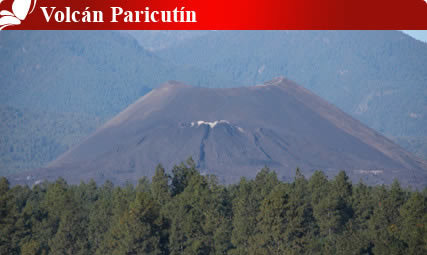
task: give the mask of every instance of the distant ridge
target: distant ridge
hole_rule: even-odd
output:
[[[427,107],[426,94],[427,74],[425,70],[427,65],[427,44],[419,41],[399,31],[210,31],[200,36],[189,37],[184,41],[157,51],[158,55],[181,65],[193,65],[220,74],[233,80],[235,84],[250,85],[265,81],[280,75],[285,75],[375,130],[397,142],[409,151],[427,159]]]
[[[240,88],[216,89],[193,87],[176,82],[169,82],[152,91],[138,100],[108,122],[85,140],[42,169],[13,177],[13,181],[32,183],[39,180],[63,177],[72,183],[77,183],[92,178],[100,183],[108,179],[116,183],[123,183],[128,180],[135,181],[142,176],[151,176],[157,164],[162,163],[168,170],[191,155],[202,172],[219,176],[221,181],[229,183],[236,181],[242,176],[253,177],[264,165],[276,170],[282,180],[291,180],[296,168],[300,167],[305,174],[309,175],[315,170],[324,170],[329,176],[333,176],[340,170],[346,170],[354,182],[361,179],[369,184],[390,183],[396,178],[406,185],[424,187],[427,182],[427,170],[426,163],[407,152],[391,141],[372,130],[309,91],[282,76],[260,85]]]

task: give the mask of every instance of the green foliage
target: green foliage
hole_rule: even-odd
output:
[[[377,205],[374,209],[373,214],[370,220],[371,237],[374,241],[375,245],[372,251],[376,254],[405,254],[406,252],[407,244],[400,238],[401,234],[401,230],[399,223],[401,219],[400,217],[399,210],[407,199],[404,192],[396,180],[391,186],[390,190],[385,189],[384,187],[379,189],[376,199]]]
[[[233,229],[231,239],[234,249],[232,250],[232,254],[249,254],[251,239],[257,232],[257,218],[260,211],[260,207],[261,203],[279,183],[276,173],[264,167],[257,175],[254,180],[247,182],[245,178],[240,181],[236,197],[233,202]]]
[[[171,190],[173,196],[175,196],[184,191],[193,176],[198,174],[195,163],[191,157],[187,161],[187,166],[184,162],[179,165],[174,166],[172,170],[173,178],[172,177]]]
[[[160,216],[160,206],[151,198],[149,193],[145,192],[138,192],[134,200],[111,229],[108,237],[105,241],[107,244],[109,254],[115,254],[119,255],[126,254],[161,254],[161,238],[160,238],[162,223]]]
[[[166,173],[165,170],[161,164],[159,164],[156,168],[154,176],[152,178],[152,182],[151,187],[153,198],[161,205],[163,205],[167,203],[170,199],[170,194],[168,182],[169,182],[169,177]]]
[[[97,200],[91,204],[91,208],[88,214],[89,222],[87,232],[89,245],[93,254],[104,254],[107,252],[103,250],[104,246],[104,241],[111,226],[111,222],[113,221],[113,184],[110,182],[106,182],[103,186],[97,189]]]
[[[426,254],[427,252],[427,198],[419,193],[412,193],[408,201],[401,207],[400,212],[400,222],[401,234],[400,238],[407,244],[408,248],[408,254]]]
[[[369,187],[361,183],[353,185],[343,171],[330,181],[321,171],[317,171],[307,180],[297,168],[294,181],[290,184],[279,181],[275,173],[267,168],[262,169],[252,181],[242,178],[239,183],[228,186],[221,185],[215,176],[199,174],[192,159],[172,169],[172,183],[164,168],[159,165],[151,182],[143,176],[135,187],[130,184],[115,188],[110,181],[99,187],[94,181],[69,186],[62,178],[52,183],[45,182],[32,187],[10,186],[6,178],[0,178],[0,254],[114,254],[263,254],[421,254],[426,254],[427,218],[427,189],[422,192],[403,189],[396,180],[390,187],[383,186]]]

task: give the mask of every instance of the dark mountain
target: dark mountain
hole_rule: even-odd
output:
[[[427,155],[425,83],[425,44],[416,41],[399,32],[389,31],[164,31],[132,31],[140,44],[164,56],[159,57],[141,47],[132,37],[125,33],[106,31],[4,31],[0,36],[0,121],[1,125],[0,162],[0,175],[36,168],[55,158],[78,142],[106,120],[115,115],[154,87],[169,79],[180,80],[190,85],[213,87],[217,86],[230,87],[229,84],[251,84],[284,74],[337,105],[353,116],[396,141],[406,148],[421,155]],[[173,59],[174,65],[167,58]]]
[[[427,130],[427,71],[427,44],[416,40],[398,31],[211,31],[204,35],[185,40],[181,43],[157,52],[161,56],[181,65],[194,65],[213,72],[220,73],[237,84],[254,84],[283,75],[297,82],[379,132],[399,142],[407,148],[427,158],[424,152]]]
[[[55,158],[75,144],[101,124],[103,120],[111,118],[153,88],[171,79],[179,79],[196,86],[218,84],[218,78],[206,72],[202,72],[194,68],[181,67],[173,65],[142,48],[133,37],[123,33],[107,31],[2,31],[0,38],[0,109],[1,136],[0,151],[0,175],[8,173],[37,168]]]
[[[168,169],[189,156],[193,158],[203,173],[218,175],[224,182],[234,182],[241,176],[253,177],[264,165],[276,170],[283,180],[289,180],[298,166],[309,176],[313,170],[324,169],[328,175],[332,176],[342,169],[346,169],[354,181],[362,179],[369,183],[390,183],[396,177],[405,185],[424,186],[427,182],[427,165],[386,138],[380,135],[307,90],[283,78],[278,78],[265,84],[251,87],[224,89],[215,89],[192,87],[173,82],[168,83],[146,95],[108,122],[84,141],[44,168],[31,173],[11,178],[16,182],[32,182],[43,179],[51,180],[62,176],[72,183],[76,183],[93,178],[100,183],[108,179],[120,184],[127,180],[136,181],[139,176],[151,176],[157,164],[162,163]]]

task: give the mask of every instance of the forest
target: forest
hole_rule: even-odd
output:
[[[32,187],[12,185],[3,176],[0,180],[0,254],[186,254],[393,254],[427,254],[427,188],[421,191],[401,187],[397,180],[391,185],[368,186],[362,183],[352,184],[343,170],[331,180],[321,171],[317,171],[308,179],[297,169],[292,183],[281,182],[274,171],[264,167],[253,179],[242,178],[237,184],[222,185],[214,175],[201,175],[191,158],[172,169],[171,175],[159,164],[151,180],[145,177],[140,178],[136,185],[129,183],[123,186],[117,186],[108,181],[99,185],[92,181],[70,186],[63,178],[52,182],[43,182]]]

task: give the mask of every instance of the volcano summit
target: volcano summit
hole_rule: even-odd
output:
[[[404,185],[425,186],[427,182],[427,170],[426,163],[307,90],[284,78],[277,78],[262,85],[240,88],[218,89],[193,87],[174,82],[169,82],[147,94],[112,119],[81,143],[44,168],[27,174],[14,177],[17,182],[33,182],[44,179],[52,180],[60,176],[73,183],[92,178],[99,182],[110,180],[116,183],[123,183],[127,180],[135,181],[142,176],[151,176],[157,164],[162,163],[168,170],[191,155],[202,173],[214,174],[227,183],[236,181],[242,176],[253,177],[262,167],[267,166],[276,171],[279,177],[285,180],[290,180],[298,166],[308,177],[314,170],[322,170],[330,176],[334,176],[339,170],[346,170],[353,181],[362,180],[369,184],[390,183],[396,178]]]

